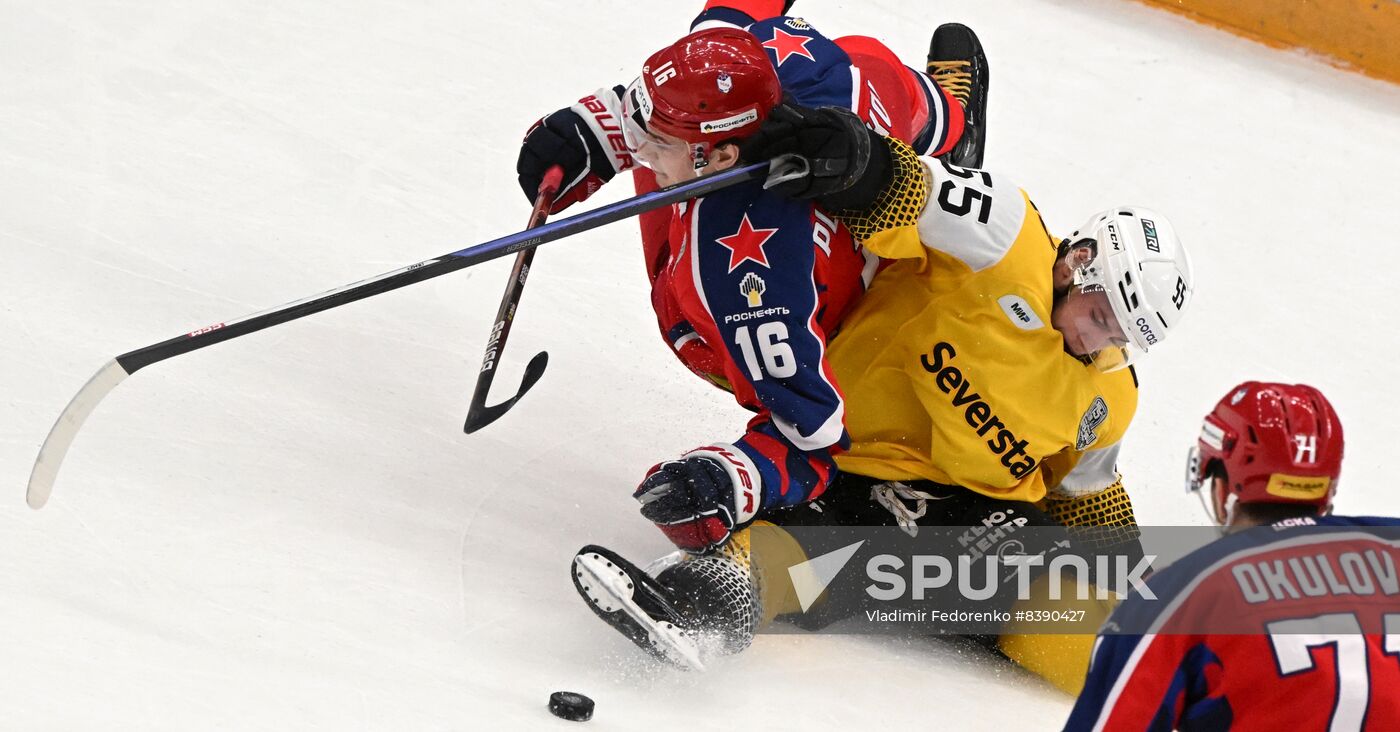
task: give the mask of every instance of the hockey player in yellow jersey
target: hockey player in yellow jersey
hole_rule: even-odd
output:
[[[847,421],[853,448],[837,460],[842,471],[887,480],[923,480],[964,487],[998,499],[1038,502],[1053,488],[1055,497],[1067,498],[1112,488],[1118,444],[1137,408],[1136,378],[1128,360],[1167,334],[1180,312],[1168,297],[1168,311],[1117,314],[1114,298],[1129,297],[1143,310],[1148,299],[1140,287],[1156,268],[1183,287],[1181,307],[1189,296],[1189,268],[1167,221],[1151,211],[1124,208],[1101,213],[1062,245],[1049,234],[1025,192],[999,175],[936,163],[928,167],[931,190],[942,191],[915,224],[876,233],[865,241],[866,248],[895,262],[882,272],[830,347],[831,362],[848,400]],[[1111,293],[1102,278],[1115,267],[1127,272],[1141,264],[1144,274]],[[1157,260],[1138,262],[1134,250],[1161,255]]]
[[[904,144],[878,136],[838,110],[781,109],[744,152],[752,160],[796,151],[810,160],[814,175],[786,184],[789,192],[823,202],[874,253],[889,261],[833,340],[827,355],[847,400],[846,422],[853,446],[836,459],[842,475],[824,498],[773,520],[781,526],[898,524],[990,527],[1013,515],[1030,525],[1117,527],[1095,537],[1136,546],[1135,521],[1116,466],[1119,446],[1138,406],[1134,362],[1176,329],[1193,293],[1190,261],[1172,226],[1161,214],[1140,207],[1118,207],[1098,213],[1062,240],[1051,235],[1027,194],[1006,177],[916,156]],[[1004,654],[1073,694],[1082,685],[1092,635],[1051,635],[1011,623],[991,642]],[[1042,576],[1041,592],[1028,602],[1007,597],[1005,608],[1036,609],[1048,596],[1059,596]],[[1089,602],[1075,606],[1090,618],[1106,618],[1108,604]],[[1006,538],[1019,555],[1054,551]],[[766,614],[782,602],[769,589]]]
[[[1115,467],[1119,444],[1136,410],[1137,385],[1132,363],[1175,330],[1193,292],[1189,259],[1169,221],[1147,208],[1121,207],[1099,212],[1063,240],[1050,235],[1028,195],[1006,177],[914,156],[908,147],[876,135],[835,110],[803,111],[788,107],[749,146],[750,156],[797,151],[816,158],[814,168],[828,174],[788,185],[829,205],[874,254],[891,261],[841,327],[828,353],[847,402],[846,420],[853,447],[837,459],[841,471],[888,481],[926,481],[965,488],[996,499],[1031,502],[1076,498],[1120,487]],[[858,150],[852,139],[869,136]]]
[[[629,638],[660,656],[689,667],[702,666],[700,651],[686,626],[720,628],[731,651],[746,647],[756,624],[787,613],[813,620],[795,578],[819,556],[800,544],[798,527],[898,526],[913,535],[917,526],[973,527],[981,556],[1046,556],[1058,550],[1054,532],[1020,532],[1024,528],[1083,525],[1133,528],[1131,509],[1115,468],[1119,443],[1137,408],[1133,362],[1175,330],[1192,294],[1190,264],[1169,222],[1150,210],[1126,207],[1103,211],[1062,241],[1051,236],[1027,195],[1005,177],[916,157],[907,145],[878,136],[848,112],[782,107],[740,148],[750,161],[798,151],[810,162],[808,173],[777,184],[788,194],[817,199],[887,264],[833,338],[827,355],[845,399],[851,450],[836,457],[840,473],[825,494],[735,532],[718,553],[684,559],[673,555],[644,572],[602,547],[586,547],[575,560],[576,584],[599,612],[651,618]],[[1057,636],[1020,621],[1023,610],[1042,610],[1049,598],[1072,597],[1058,577],[1034,572],[1027,593],[999,578],[987,606],[1017,620],[976,638],[1072,694],[1082,685],[1097,621],[1107,617],[1110,605],[1095,598],[1063,601],[1049,609],[1078,614],[1083,629]],[[654,577],[672,568],[691,578],[652,598],[679,597],[705,620],[643,607]],[[848,604],[827,600],[827,621],[850,617]],[[1111,535],[1136,546],[1135,532]],[[634,606],[614,602],[626,594]]]

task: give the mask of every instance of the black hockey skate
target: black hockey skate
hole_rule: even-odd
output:
[[[989,86],[989,68],[980,41],[971,29],[959,23],[946,23],[937,28],[931,40],[927,69],[929,76],[943,89],[961,102],[965,113],[965,126],[962,136],[945,158],[950,163],[960,167],[981,168],[984,159],[986,131],[986,110]]]
[[[669,563],[655,577],[608,549],[590,544],[579,551],[573,560],[572,575],[575,587],[594,613],[656,659],[689,670],[705,671],[702,650],[736,654],[749,644],[759,615],[748,573],[726,557],[705,557]]]
[[[630,562],[611,551],[594,544],[581,549],[574,558],[572,576],[576,588],[595,614],[654,657],[689,670],[705,670],[695,634],[685,627],[686,619],[682,616],[677,595]]]

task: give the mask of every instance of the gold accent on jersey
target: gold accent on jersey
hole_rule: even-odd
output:
[[[745,528],[732,533],[728,541],[718,549],[718,553],[724,556],[747,570],[752,570],[751,561],[751,538],[749,529]],[[771,522],[755,522],[755,524],[762,523],[770,526]]]
[[[857,240],[863,241],[880,232],[903,227],[912,227],[916,225],[929,195],[930,188],[927,170],[913,149],[905,143],[895,138],[885,138],[891,153],[894,171],[893,179],[879,194],[869,209],[861,210],[848,209],[832,212],[833,216],[845,224]]]
[[[1113,548],[1138,539],[1141,533],[1136,522],[1130,498],[1120,480],[1105,490],[1077,497],[1065,497],[1051,493],[1037,506],[1063,525],[1071,528],[1074,538],[1081,543],[1099,549]]]

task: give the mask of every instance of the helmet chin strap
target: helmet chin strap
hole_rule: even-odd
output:
[[[1236,508],[1238,500],[1238,495],[1231,494],[1226,497],[1224,504],[1225,516],[1223,521],[1219,523],[1218,528],[1221,534],[1227,534],[1232,526],[1236,517]]]

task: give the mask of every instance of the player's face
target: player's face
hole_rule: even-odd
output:
[[[1104,348],[1120,348],[1128,344],[1128,340],[1119,325],[1107,295],[1102,289],[1086,290],[1071,288],[1068,294],[1056,303],[1052,312],[1052,326],[1062,334],[1067,352],[1078,357],[1090,356]]]
[[[639,162],[653,170],[660,185],[665,186],[695,178],[698,174],[695,164],[693,146],[676,137],[653,131],[646,131],[641,135],[634,153]]]

